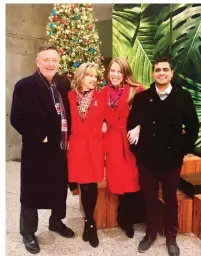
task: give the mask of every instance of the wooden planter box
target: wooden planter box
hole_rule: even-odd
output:
[[[179,228],[178,233],[185,233],[192,232],[192,214],[193,200],[180,191],[178,190],[177,189],[178,208],[178,216]],[[164,209],[164,202],[162,198],[162,194],[160,190],[159,197],[161,213],[160,224],[160,228],[159,233],[163,235],[164,235],[163,221]]]
[[[193,199],[194,197],[194,195],[201,194],[201,173],[196,173],[192,174],[186,174],[181,176],[181,178],[179,188],[182,191],[187,195]]]
[[[184,157],[184,160],[181,173],[181,176],[184,175],[190,174],[201,173],[201,158],[197,156],[193,155],[188,155]]]
[[[201,239],[201,194],[197,195],[195,195],[194,198],[193,217],[193,233],[198,237]]]

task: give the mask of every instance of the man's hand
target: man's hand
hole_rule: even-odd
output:
[[[141,128],[139,124],[138,126],[137,126],[133,129],[129,131],[128,130],[127,137],[130,144],[134,144],[137,145],[139,138],[140,132],[140,128]]]
[[[43,141],[41,142],[46,143],[48,142],[47,135]]]

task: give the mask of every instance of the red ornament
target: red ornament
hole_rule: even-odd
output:
[[[62,56],[64,54],[64,50],[63,49],[59,49],[61,50],[59,51]]]
[[[104,79],[104,77],[103,77],[100,78],[102,82]]]
[[[70,78],[71,76],[72,75],[68,73],[67,75],[66,73],[67,78]]]
[[[57,21],[58,20],[58,16],[54,16],[53,19],[53,21]]]
[[[67,39],[68,38],[67,35],[64,35],[64,39]]]
[[[61,20],[62,24],[66,24],[67,22],[68,21],[64,18]]]
[[[88,8],[92,8],[92,5],[90,4],[89,3]]]
[[[74,10],[76,8],[75,5],[72,5],[72,9]]]
[[[76,33],[76,29],[72,29],[72,34],[75,34]]]
[[[88,28],[88,30],[92,30],[93,26],[91,25],[89,25]]]

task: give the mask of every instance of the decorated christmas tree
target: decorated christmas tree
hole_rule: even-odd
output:
[[[75,4],[54,4],[54,8],[49,17],[49,22],[47,26],[48,41],[55,44],[59,50],[60,57],[61,57],[59,69],[59,74],[64,74],[70,79],[72,79],[74,73],[79,66],[81,64],[85,62],[95,62],[98,66],[98,73],[100,80],[99,84],[105,85],[104,74],[104,67],[102,63],[103,58],[100,53],[100,44],[101,44],[95,24],[94,12],[91,4]]]

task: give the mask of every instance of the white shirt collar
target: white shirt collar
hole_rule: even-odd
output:
[[[170,82],[168,86],[164,91],[159,91],[159,90],[155,84],[156,92],[159,94],[168,94],[169,95],[172,89],[172,86]]]

